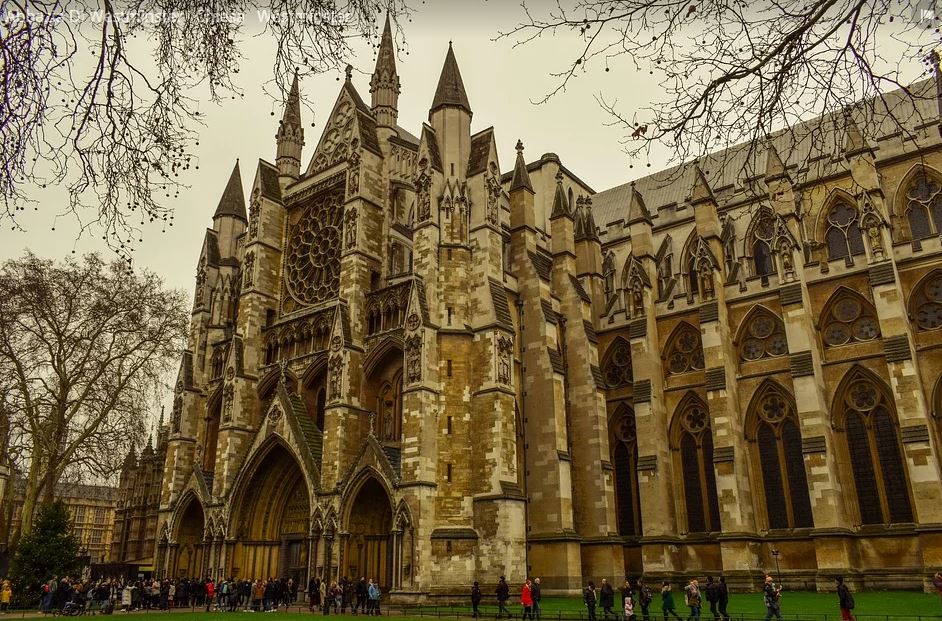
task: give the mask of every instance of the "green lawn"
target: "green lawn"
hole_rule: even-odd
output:
[[[855,593],[856,606],[854,613],[859,621],[927,621],[942,618],[942,605],[936,595],[914,592],[889,591],[879,592]],[[797,592],[783,592],[781,603],[783,616],[786,621],[841,621],[836,594]],[[208,613],[201,611],[176,611],[169,615],[165,612],[135,612],[128,615],[116,611],[114,617],[131,617],[147,621],[159,621],[169,616],[174,621],[243,621],[268,619],[261,613]],[[395,617],[398,621],[432,621],[436,619],[462,621],[470,620],[470,607],[427,607],[402,610],[398,605],[391,608],[384,605],[382,615]],[[585,618],[585,609],[579,598],[544,598],[542,620],[547,621],[574,621]],[[733,594],[728,610],[734,621],[764,618],[765,612],[761,593]],[[686,621],[687,609],[682,605],[683,599],[682,593],[674,593],[678,606],[677,613]],[[661,621],[659,595],[655,595],[651,621]],[[496,606],[481,606],[485,621],[495,618]],[[518,621],[522,610],[513,597],[509,608]],[[291,615],[313,616],[303,607],[291,607]],[[713,621],[707,605],[701,621]],[[23,616],[23,611],[11,612],[8,618]],[[340,615],[343,621],[353,621],[353,615]],[[286,614],[282,609],[277,613],[270,613],[272,618]],[[640,608],[636,608],[637,621],[641,621]],[[604,621],[600,609],[597,616],[598,621]],[[337,615],[330,615],[329,619],[340,621]],[[35,616],[34,611],[27,611],[26,616]]]

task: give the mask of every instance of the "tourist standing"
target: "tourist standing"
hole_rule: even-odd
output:
[[[583,595],[584,603],[587,609],[587,617],[588,621],[596,621],[596,613],[597,597],[595,589],[594,582],[590,581],[584,591]]]
[[[701,609],[701,595],[697,579],[692,579],[685,589],[685,602],[689,609],[690,613],[688,617],[688,621],[699,621]]]
[[[729,598],[729,589],[724,576],[719,576],[719,584],[717,590],[718,608],[721,618],[725,621],[730,621],[730,617],[727,610]]]
[[[674,600],[671,586],[668,581],[664,581],[662,585],[661,594],[662,603],[661,604],[664,621],[667,621],[669,615],[673,615],[674,618],[680,621],[680,617],[676,613]]]
[[[479,582],[475,581],[471,589],[472,618],[479,618],[481,615],[479,610],[479,606],[482,599],[482,593],[480,587]]]
[[[638,579],[638,603],[640,604],[642,615],[642,621],[650,621],[650,617],[649,608],[653,600],[653,595],[649,587],[645,586],[643,579]],[[631,594],[629,589],[629,595]]]
[[[705,589],[705,596],[710,606],[710,610],[714,621],[718,621],[719,617],[718,608],[718,599],[717,584],[714,580],[713,576],[707,576],[707,583]]]
[[[368,585],[368,591],[369,607],[371,611],[371,614],[378,616],[381,614],[380,605],[380,589],[377,583],[370,579]]]
[[[506,608],[506,603],[509,598],[509,589],[504,576],[500,576],[498,584],[495,590],[498,603],[498,619],[503,618],[503,614],[506,613],[508,617],[511,617],[511,612]]]
[[[615,614],[613,609],[614,605],[614,590],[610,583],[604,577],[601,583],[599,597],[600,603],[603,610],[603,619],[607,621],[610,615],[617,620],[617,615]]]
[[[531,588],[531,580],[527,579],[523,585],[521,591],[521,604],[523,607],[523,614],[522,619],[529,619],[533,621],[533,615],[532,610],[533,602]]]
[[[623,605],[624,617],[625,621],[635,621],[634,602],[633,594],[630,589],[624,598]]]
[[[320,583],[319,588],[319,594],[321,609],[324,615],[329,615],[329,608],[327,586],[327,581],[325,577]]]
[[[842,618],[843,621],[856,621],[852,611],[855,606],[854,598],[849,588],[844,582],[844,577],[836,577],[837,587],[837,593],[839,600],[839,605]]]
[[[5,614],[8,612],[12,599],[12,586],[9,579],[4,579],[0,585],[0,613]]]
[[[537,620],[541,620],[541,609],[540,605],[541,597],[541,581],[539,577],[535,577],[531,586],[531,591],[533,599],[533,612]]]
[[[937,591],[940,599],[940,603],[942,603],[942,572],[937,572],[934,576],[932,581],[933,585]]]
[[[781,587],[774,584],[772,576],[767,574],[765,578],[765,582],[763,590],[764,596],[764,602],[767,609],[767,613],[765,617],[765,621],[769,621],[774,615],[778,621],[782,621],[782,617],[780,607]]]

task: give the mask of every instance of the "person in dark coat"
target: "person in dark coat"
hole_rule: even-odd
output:
[[[509,618],[511,615],[510,611],[506,608],[506,603],[509,598],[509,589],[504,576],[500,576],[498,584],[495,590],[498,603],[498,619],[503,618],[503,614],[506,613]]]
[[[638,597],[637,601],[641,608],[642,614],[642,621],[650,621],[650,615],[649,608],[653,600],[653,595],[651,589],[645,585],[643,579],[639,579],[637,584],[638,590]]]
[[[707,583],[704,590],[706,599],[710,606],[710,610],[713,617],[714,621],[718,621],[719,617],[718,606],[718,601],[717,584],[714,580],[713,576],[707,576]]]
[[[607,620],[611,614],[611,616],[617,619],[618,615],[613,611],[615,594],[613,588],[607,579],[603,578],[600,589],[599,596],[600,604],[603,609],[603,619]]]
[[[594,582],[590,581],[584,590],[583,595],[584,603],[587,609],[587,617],[588,621],[596,621],[596,613],[597,597]]]
[[[471,594],[472,614],[473,618],[479,618],[481,615],[479,608],[482,598],[482,593],[478,581],[475,581],[471,589]]]
[[[724,621],[730,621],[730,617],[727,610],[729,599],[729,589],[724,576],[719,576],[719,584],[717,588],[717,598],[719,614]]]
[[[541,617],[541,610],[540,606],[541,598],[541,582],[539,577],[536,577],[533,581],[531,588],[533,599],[533,614],[538,621]]]
[[[844,582],[843,577],[836,577],[837,587],[837,592],[839,600],[839,605],[843,621],[856,621],[852,611],[855,606],[854,598],[849,588]]]
[[[780,621],[782,621],[781,608],[780,610],[781,587],[775,584],[771,575],[766,575],[763,590],[764,602],[767,609],[767,613],[765,617],[765,621],[770,621],[773,615]]]
[[[672,615],[677,621],[681,621],[676,612],[674,599],[671,585],[668,581],[664,581],[662,585],[661,594],[662,603],[661,603],[664,621],[668,620],[669,615]]]
[[[365,576],[362,576],[355,586],[355,599],[356,599],[353,610],[353,614],[356,615],[358,610],[362,613],[366,613],[367,599],[368,594],[367,591],[367,584]]]

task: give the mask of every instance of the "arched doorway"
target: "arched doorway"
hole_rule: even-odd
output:
[[[171,574],[177,577],[182,577],[200,579],[203,569],[204,550],[203,546],[204,524],[204,513],[201,505],[195,496],[191,495],[188,500],[178,525],[176,538],[177,548]]]
[[[398,446],[402,430],[402,384],[403,354],[399,346],[391,341],[387,341],[377,349],[365,366],[365,373],[367,380],[364,384],[363,402],[373,415],[374,434],[378,440],[386,445]]]
[[[391,500],[382,484],[375,477],[369,477],[360,487],[355,496],[348,515],[346,547],[344,551],[343,574],[349,577],[364,577],[378,581],[381,587],[388,588],[392,585],[392,550],[391,546],[392,516]]]
[[[281,443],[274,443],[253,469],[253,473],[242,485],[238,505],[239,509],[234,525],[236,544],[231,567],[231,574],[248,579],[278,577],[292,578],[297,584],[305,584],[307,579],[310,500],[306,480],[296,460]]]

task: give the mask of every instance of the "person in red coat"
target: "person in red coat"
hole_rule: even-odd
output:
[[[533,598],[532,593],[531,580],[527,579],[522,588],[521,593],[521,603],[524,609],[522,620],[529,619],[533,621],[534,617],[532,612],[533,608]]]

